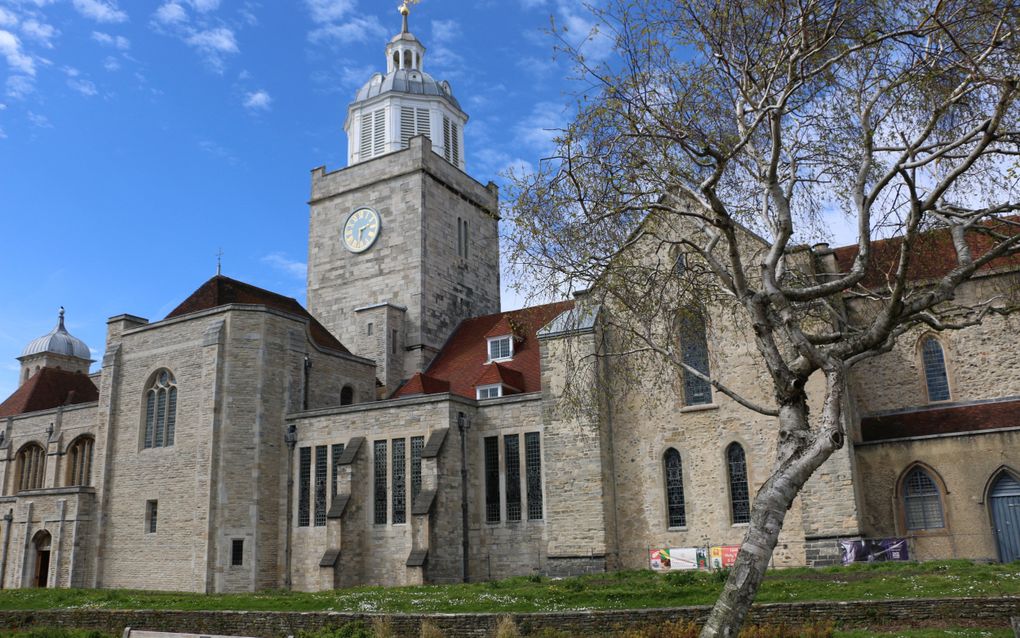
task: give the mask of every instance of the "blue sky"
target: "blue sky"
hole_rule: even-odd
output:
[[[243,0],[0,0],[0,294],[0,401],[17,387],[17,357],[27,342],[54,327],[58,306],[66,306],[68,330],[88,343],[100,359],[107,317],[127,312],[157,321],[215,272],[216,254],[222,248],[224,274],[304,300],[309,171],[322,164],[334,170],[345,165],[344,115],[356,89],[376,71],[385,70],[384,45],[399,29],[398,1],[338,0],[251,1]],[[516,163],[534,164],[548,150],[553,129],[566,122],[570,101],[567,62],[555,59],[552,39],[544,33],[553,17],[579,35],[591,28],[578,2],[563,0],[518,0],[474,3],[428,0],[411,9],[410,28],[426,45],[425,71],[448,81],[471,119],[464,134],[468,173],[484,183]],[[606,54],[602,41],[588,46],[594,56]],[[516,296],[505,295],[504,307],[517,306]]]

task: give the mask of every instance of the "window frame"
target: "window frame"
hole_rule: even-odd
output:
[[[33,440],[27,442],[20,447],[16,455],[15,472],[14,477],[16,489],[15,493],[40,489],[44,489],[46,481],[46,466],[47,456],[46,447],[37,441]],[[25,461],[29,452],[34,452],[32,459],[35,463],[29,465],[29,476],[25,477]]]
[[[512,335],[499,335],[501,336],[487,337],[486,341],[487,353],[487,359],[486,363],[501,362],[512,360],[514,355],[514,342]],[[493,350],[493,344],[498,342],[501,343],[505,341],[508,344],[507,347],[508,354],[504,356],[502,355],[496,358],[492,358]]]
[[[180,387],[173,372],[168,367],[160,367],[149,376],[142,392],[141,399],[139,438],[139,450],[152,450],[173,447],[176,440],[176,421],[177,411],[180,401]]]
[[[948,530],[948,519],[946,511],[944,496],[948,493],[940,476],[930,467],[922,463],[913,463],[902,472],[896,486],[896,497],[899,513],[899,522],[904,533],[914,535],[937,534],[945,534]],[[935,496],[941,525],[937,527],[911,527],[910,509],[908,499],[916,499],[920,502]],[[934,491],[928,493],[907,495],[907,491],[910,486],[910,480],[916,474],[920,474],[929,482]]]
[[[476,386],[476,400],[480,400],[496,398],[503,398],[503,388],[502,384],[488,384],[486,385]],[[492,396],[491,393],[494,389],[496,392],[495,396]]]
[[[683,363],[697,370],[711,379],[711,366],[707,324],[701,312],[689,312],[678,319],[678,336],[680,356]],[[714,404],[714,397],[711,382],[699,378],[684,368],[681,375],[683,407],[710,406]]]
[[[153,535],[157,534],[159,521],[158,516],[158,499],[148,499],[145,506],[144,533]]]
[[[724,458],[726,469],[729,503],[729,517],[731,526],[750,524],[751,511],[753,507],[753,499],[751,495],[750,480],[750,474],[745,446],[737,441],[732,441],[725,447]],[[733,462],[730,457],[733,449],[740,449],[743,467],[743,485],[746,499],[740,499],[736,498]],[[740,512],[742,518],[746,515],[746,520],[738,520],[737,504],[746,502],[746,514]]]
[[[64,485],[68,487],[86,487],[91,486],[92,470],[94,453],[95,439],[91,434],[82,434],[75,438],[67,448],[65,454]]]
[[[687,529],[686,495],[684,490],[683,471],[683,459],[678,449],[671,446],[666,449],[662,456],[663,481],[666,511],[665,521],[668,530],[680,530]],[[671,454],[675,456],[677,464],[677,474],[679,493],[679,515],[681,520],[674,526],[673,521],[673,511],[674,507],[670,484],[671,480],[670,471],[670,464]]]
[[[927,403],[944,403],[953,401],[954,387],[950,378],[948,360],[946,353],[947,347],[937,335],[927,333],[921,337],[918,343],[917,350],[922,382],[924,389],[924,395]],[[929,343],[934,343],[939,349],[941,371],[930,371],[928,366],[926,349]],[[937,380],[943,382],[945,386],[945,398],[932,398],[932,376],[929,372],[940,373],[942,378]]]

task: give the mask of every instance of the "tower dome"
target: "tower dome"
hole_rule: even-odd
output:
[[[22,384],[42,368],[55,368],[74,372],[87,373],[92,362],[90,348],[81,340],[71,335],[66,329],[64,323],[64,308],[60,307],[57,326],[50,332],[30,342],[24,349],[18,359],[21,364],[20,380]]]
[[[422,69],[426,48],[408,29],[408,7],[406,1],[400,8],[403,29],[386,44],[386,74],[376,73],[362,86],[349,106],[344,128],[348,138],[348,166],[391,152],[407,148],[412,137],[422,135],[429,137],[434,151],[455,166],[464,171],[463,130],[468,118],[461,108],[448,82],[438,81]]]
[[[89,347],[80,339],[73,336],[66,330],[64,322],[65,309],[61,307],[59,311],[58,324],[52,331],[30,342],[23,351],[20,358],[43,354],[52,354],[81,359],[90,360],[91,354]]]

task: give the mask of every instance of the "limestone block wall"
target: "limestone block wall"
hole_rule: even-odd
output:
[[[1004,468],[1019,471],[1020,428],[1012,430],[902,439],[858,444],[855,454],[859,469],[858,475],[865,505],[863,519],[864,534],[870,538],[909,537],[912,558],[920,560],[939,558],[998,559],[987,494],[992,482]],[[909,531],[905,527],[901,486],[904,474],[916,464],[922,464],[940,489],[946,528]]]
[[[468,443],[470,539],[469,579],[473,581],[503,578],[546,571],[546,553],[547,531],[552,525],[549,501],[554,491],[563,487],[550,485],[549,478],[555,471],[548,463],[557,456],[549,450],[549,442],[543,422],[541,393],[531,393],[481,401],[471,420]],[[533,519],[529,516],[525,454],[525,433],[539,433],[542,451],[543,505],[542,517]],[[498,447],[499,521],[488,521],[486,510],[485,439],[497,436]],[[508,515],[507,435],[517,435],[518,486],[521,510],[519,520],[511,521]],[[454,492],[448,492],[446,496],[450,499],[449,509],[452,514],[460,500]],[[451,436],[456,436],[456,431],[451,429]]]
[[[988,315],[980,325],[939,334],[938,339],[943,348],[951,393],[951,403],[1016,396],[1020,396],[1020,362],[1016,355],[1015,339],[1020,323],[1018,316]],[[859,410],[862,415],[929,405],[921,357],[921,339],[931,332],[919,329],[903,334],[890,352],[862,362],[852,370],[852,386]],[[975,303],[994,297],[1009,299],[1017,284],[1017,274],[1005,274],[982,277],[961,286],[955,302],[962,304]],[[851,305],[856,317],[866,317],[869,309],[863,304]]]
[[[412,138],[410,148],[327,174],[324,168],[313,170],[309,233],[308,303],[310,311],[349,347],[359,347],[358,335],[367,320],[356,315],[354,309],[386,302],[408,308],[402,341],[406,351],[404,377],[424,368],[460,319],[499,310],[499,287],[495,187],[485,188],[432,152],[428,138]],[[363,205],[374,209],[381,217],[381,230],[373,247],[357,255],[343,247],[340,229],[349,214]],[[469,250],[467,259],[457,257],[456,218],[469,219]]]
[[[412,437],[422,437],[426,443],[431,433],[443,429],[451,429],[441,449],[433,475],[423,478],[423,487],[431,480],[438,491],[437,502],[431,516],[432,537],[440,540],[437,546],[430,546],[426,571],[432,578],[445,581],[460,573],[460,504],[459,456],[459,442],[455,437],[457,412],[470,408],[469,402],[450,399],[447,394],[378,402],[289,415],[288,421],[296,427],[297,438],[292,459],[294,478],[291,519],[292,583],[296,590],[315,590],[321,587],[319,563],[327,549],[341,549],[338,571],[346,583],[393,585],[411,584],[420,578],[420,572],[405,566],[414,545],[411,507],[412,503],[410,454]],[[315,512],[316,447],[327,446],[326,469],[325,511],[333,505],[332,483],[333,472],[332,445],[348,444],[357,437],[364,437],[364,442],[356,460],[350,466],[351,477],[342,482],[352,490],[340,524],[341,548],[332,547],[328,520],[316,526]],[[402,439],[404,443],[403,467],[405,480],[406,516],[404,522],[394,522],[394,469],[393,442]],[[385,523],[375,523],[375,445],[377,441],[386,441],[385,485]],[[298,517],[301,494],[300,457],[302,448],[308,448],[312,460],[309,489],[310,509],[308,526],[302,525]]]

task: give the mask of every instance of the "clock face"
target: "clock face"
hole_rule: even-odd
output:
[[[378,236],[381,228],[381,220],[377,212],[369,208],[358,208],[348,216],[343,228],[343,242],[346,248],[355,253],[361,253],[370,248]]]

